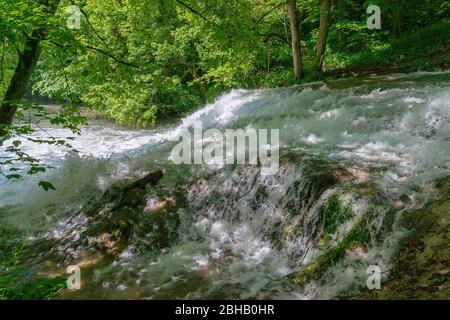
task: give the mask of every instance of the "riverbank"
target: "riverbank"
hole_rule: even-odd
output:
[[[381,290],[366,291],[353,298],[358,299],[384,299],[394,300],[403,299],[450,299],[450,214],[450,179],[446,178],[436,186],[442,193],[441,199],[431,203],[422,209],[406,213],[403,218],[403,224],[407,229],[412,231],[410,235],[402,241],[397,262],[392,270],[387,282],[382,284]]]
[[[448,31],[450,27],[450,20],[446,19],[426,27],[413,33],[408,33],[392,39],[390,42],[382,44],[373,43],[364,50],[359,52],[345,53],[328,52],[326,60],[325,70],[323,74],[318,74],[310,76],[314,80],[321,79],[326,80],[350,77],[375,76],[400,73],[407,73],[423,71],[437,72],[450,69],[450,37]]]
[[[450,69],[450,49],[443,50],[440,50],[429,56],[423,57],[422,64],[420,67],[414,62],[419,60],[412,59],[402,62],[383,65],[372,64],[352,66],[340,69],[332,69],[325,72],[323,78],[327,80],[340,79],[350,77],[357,77],[378,76],[403,73],[426,72],[438,72],[445,71]]]

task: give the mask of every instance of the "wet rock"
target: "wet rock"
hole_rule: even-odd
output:
[[[118,245],[116,241],[112,240],[112,239],[111,235],[107,233],[103,233],[98,237],[97,242],[101,247],[105,249],[108,254],[112,255],[116,255],[121,252],[121,250]]]
[[[112,256],[118,256],[131,244],[143,251],[158,251],[168,246],[176,238],[179,221],[179,215],[178,210],[184,202],[182,192],[175,191],[171,194],[169,190],[150,191],[154,194],[149,197],[148,185],[155,185],[162,177],[162,171],[156,171],[136,181],[124,186],[116,186],[102,194],[93,197],[89,203],[79,214],[87,217],[78,225],[74,226],[60,242],[59,249],[70,256],[72,260],[76,260],[87,251],[94,251],[98,250]]]
[[[37,274],[37,278],[45,278],[52,279],[59,276],[67,276],[66,270],[67,265],[63,263],[59,263],[51,260],[47,260],[42,264],[41,269]],[[101,253],[95,252],[97,253],[91,253],[77,260],[71,261],[71,265],[75,265],[83,269],[90,268],[94,267],[98,265],[103,261],[105,257]]]
[[[363,203],[376,203],[377,193],[366,193],[367,185],[352,184],[342,188],[337,188],[327,191],[328,196],[324,197],[325,200],[315,212],[316,218],[316,237],[311,239],[309,246],[311,251],[304,254],[302,260],[307,256],[308,264],[298,273],[290,276],[297,285],[305,286],[312,281],[322,281],[322,277],[328,269],[349,255],[364,257],[374,233],[370,227],[370,223],[371,215],[364,209],[364,213],[356,208]]]
[[[272,234],[271,239],[280,245],[285,246],[293,241],[302,242],[302,245],[297,245],[298,250],[307,250],[308,247],[315,246],[320,240],[323,227],[323,208],[336,191],[336,186],[342,186],[349,185],[354,182],[353,176],[344,168],[336,164],[330,164],[320,159],[312,158],[308,158],[291,152],[282,158],[284,167],[295,166],[294,161],[300,161],[297,165],[295,171],[297,178],[290,183],[282,199],[281,204],[285,217],[284,221],[280,222],[280,229]],[[298,252],[299,257],[306,253],[304,252]]]
[[[100,213],[102,214],[115,211],[128,206],[137,207],[145,204],[145,192],[147,185],[156,185],[163,176],[163,171],[157,170],[136,181],[123,186],[114,186],[102,194],[95,195],[79,213],[83,213],[87,216],[95,216]]]
[[[144,207],[144,212],[147,213],[156,213],[166,209],[170,206],[172,206],[176,204],[176,200],[172,197],[170,197],[163,200],[161,200],[153,198],[148,199],[147,202],[145,209]]]
[[[144,213],[136,224],[133,233],[132,241],[135,247],[139,250],[144,250],[152,252],[158,252],[163,249],[168,247],[176,241],[178,237],[178,229],[180,222],[180,215],[179,210],[184,201],[179,193],[178,196],[171,196],[155,201],[155,206],[150,210],[144,211]],[[178,201],[174,199],[177,197]]]
[[[370,173],[366,171],[359,168],[349,167],[350,168],[346,168],[346,170],[354,179],[360,183],[369,181],[371,177]]]

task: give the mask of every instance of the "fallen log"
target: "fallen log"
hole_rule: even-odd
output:
[[[150,173],[142,178],[128,184],[124,186],[117,186],[113,187],[102,193],[97,194],[92,197],[83,208],[73,215],[66,223],[69,223],[76,217],[83,213],[88,216],[92,216],[99,212],[104,204],[109,202],[113,202],[114,206],[110,209],[112,211],[123,205],[124,202],[127,198],[131,192],[138,190],[144,191],[147,185],[155,185],[161,180],[163,176],[163,172],[161,170],[157,170]]]

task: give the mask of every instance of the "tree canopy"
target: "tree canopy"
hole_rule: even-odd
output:
[[[268,87],[293,84],[297,81],[292,68],[291,31],[287,5],[284,1],[240,0],[221,1],[163,0],[86,0],[80,1],[0,0],[1,71],[0,94],[4,95],[18,62],[18,54],[36,30],[45,30],[46,34],[42,39],[42,54],[34,72],[29,91],[41,96],[83,103],[122,124],[142,126],[152,124],[158,119],[184,114],[227,90],[236,87]],[[347,65],[363,51],[373,55],[390,45],[393,39],[424,28],[438,21],[448,21],[450,2],[437,0],[415,2],[378,0],[374,1],[339,0],[331,1],[308,0],[295,2],[301,40],[300,44],[306,79],[316,70],[327,70]],[[380,5],[383,16],[383,28],[377,32],[366,28],[367,8],[370,4]],[[68,17],[67,8],[75,4],[81,11],[80,29],[69,30],[66,25]],[[323,46],[317,41],[321,28],[326,28]],[[330,8],[319,24],[324,6]],[[48,6],[59,6],[54,16]],[[316,46],[323,54],[317,57]]]

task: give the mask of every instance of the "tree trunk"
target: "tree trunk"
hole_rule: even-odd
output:
[[[17,102],[21,100],[25,96],[28,84],[29,81],[37,63],[41,52],[40,37],[36,30],[31,37],[26,40],[24,52],[19,52],[19,60],[12,78],[4,96],[4,101],[0,107],[0,124],[11,125],[15,113],[17,109]]]
[[[37,29],[33,31],[31,36],[27,38],[23,51],[19,53],[19,59],[16,68],[9,85],[4,95],[3,102],[0,104],[0,137],[6,134],[5,130],[1,128],[2,125],[10,125],[12,122],[18,107],[18,102],[24,98],[28,85],[30,79],[39,59],[41,52],[41,42],[45,36],[45,30]],[[53,15],[57,8],[57,4],[50,4],[48,0],[40,0],[41,4],[45,6],[47,12]]]
[[[291,38],[292,55],[293,59],[294,69],[296,80],[300,80],[302,76],[302,67],[301,44],[301,40],[296,7],[296,0],[287,0],[286,5],[287,3],[287,8],[289,20],[290,20]]]
[[[320,10],[320,22],[319,33],[317,38],[316,47],[316,53],[314,63],[314,69],[317,71],[322,71],[323,67],[323,63],[325,55],[328,32],[331,14],[331,4],[332,0],[320,0],[321,9]]]

